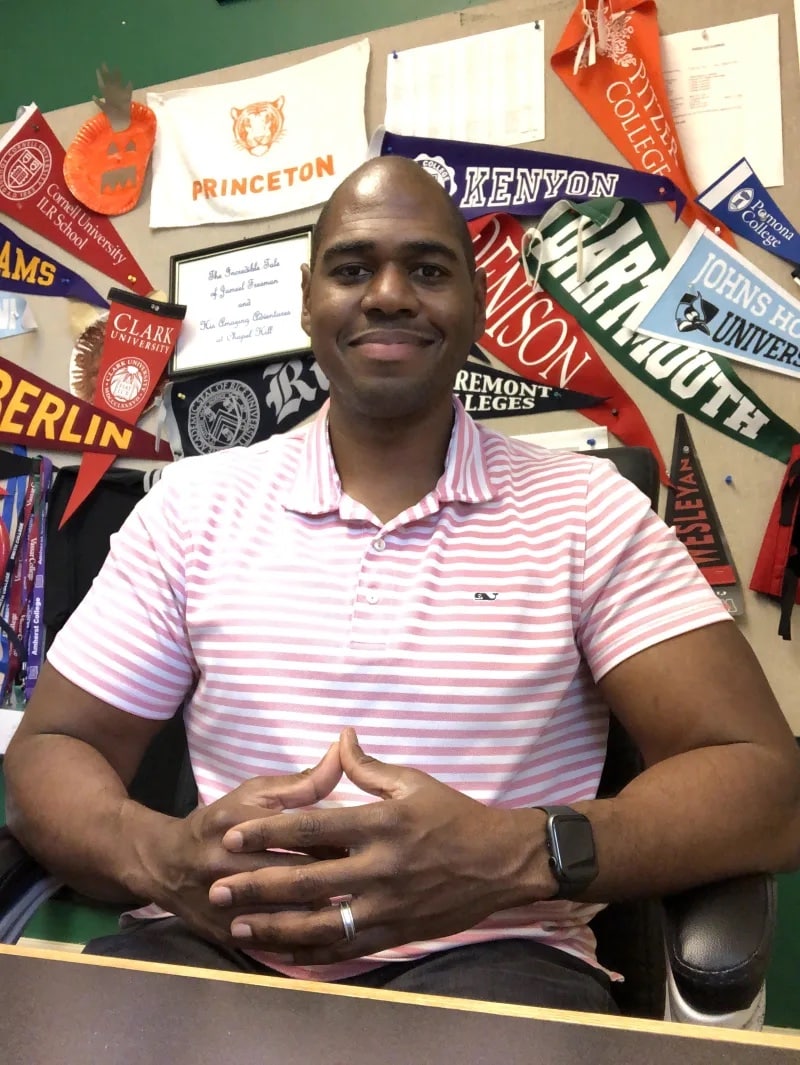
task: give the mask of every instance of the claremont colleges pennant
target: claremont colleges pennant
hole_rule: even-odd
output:
[[[68,190],[63,175],[65,151],[36,105],[31,103],[0,140],[0,212],[25,225],[116,281],[143,295],[149,293],[153,287],[108,218],[89,210],[77,201]]]
[[[654,339],[635,333],[629,324],[641,303],[649,298],[649,286],[657,283],[670,259],[645,208],[632,201],[621,201],[609,220],[599,225],[565,201],[550,211],[539,227],[544,241],[535,248],[536,256],[541,259],[540,282],[553,296],[611,356],[674,405],[735,440],[785,463],[800,433],[773,413],[735,373],[727,360],[700,347],[697,341],[679,342]]]

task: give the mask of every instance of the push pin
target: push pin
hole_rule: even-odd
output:
[[[730,486],[733,485],[733,476],[729,474],[725,476],[724,480],[725,484]]]
[[[396,50],[393,50],[392,55],[395,60],[398,59],[398,54]]]
[[[589,447],[592,448],[596,446],[596,439],[592,437],[593,438],[588,438],[586,442]]]

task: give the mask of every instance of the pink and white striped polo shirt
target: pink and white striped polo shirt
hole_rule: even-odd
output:
[[[458,403],[444,474],[427,497],[384,525],[342,491],[329,446],[326,409],[309,425],[261,444],[184,460],[170,466],[112,541],[109,557],[88,595],[52,645],[49,660],[65,677],[118,708],[150,718],[168,718],[195,684],[185,715],[191,758],[202,802],[209,804],[254,775],[291,773],[315,763],[345,725],[354,725],[364,750],[381,760],[417,768],[482,802],[508,807],[569,803],[594,798],[603,764],[608,714],[594,683],[614,666],[647,646],[729,616],[673,534],[652,512],[646,499],[605,460],[548,450],[506,437],[473,422]],[[594,939],[586,924],[599,906],[552,900],[505,911],[456,936],[401,946],[366,960],[307,969],[265,962],[291,975],[333,980],[365,970],[380,961],[405,960],[451,946],[504,937],[533,937],[594,962]],[[325,804],[350,805],[374,800],[344,779]]]

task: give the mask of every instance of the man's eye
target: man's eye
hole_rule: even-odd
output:
[[[427,263],[416,266],[413,272],[425,280],[437,280],[446,276],[446,271],[441,267],[435,264]]]
[[[366,267],[361,264],[353,263],[337,266],[333,272],[334,276],[345,281],[352,281],[361,280],[368,276],[369,272]]]

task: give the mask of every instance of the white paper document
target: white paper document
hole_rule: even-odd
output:
[[[552,450],[591,451],[598,448],[609,448],[609,433],[605,427],[597,426],[592,426],[587,428],[522,434],[515,434],[515,438],[530,442]]]
[[[778,14],[771,15],[662,37],[662,65],[670,104],[690,177],[697,189],[704,189],[745,155],[765,187],[784,185]]]
[[[387,56],[386,105],[385,127],[393,133],[410,136],[426,136],[507,146],[527,144],[545,137],[545,96],[544,21],[539,21],[476,35],[458,40],[391,53]]]

